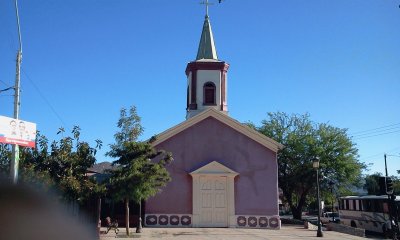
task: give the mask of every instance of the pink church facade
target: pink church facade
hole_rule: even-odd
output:
[[[211,28],[208,17],[206,16],[198,53],[196,61],[189,63],[186,72],[188,79],[187,108],[187,120],[159,134],[153,145],[157,148],[172,152],[174,160],[168,169],[172,179],[160,193],[146,201],[145,208],[145,226],[154,227],[235,227],[280,229],[280,224],[278,202],[278,177],[277,152],[282,145],[246,126],[228,116],[227,107],[227,70],[229,65],[217,59]]]
[[[210,109],[161,134],[155,144],[156,148],[164,149],[173,153],[174,161],[169,167],[172,180],[161,192],[146,202],[145,213],[145,226],[208,227],[233,227],[280,228],[278,209],[277,152],[280,145],[229,117],[212,109]],[[221,211],[219,215],[214,213]]]

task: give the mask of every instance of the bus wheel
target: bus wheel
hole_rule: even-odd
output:
[[[355,222],[353,221],[351,221],[351,227],[357,228],[357,226]]]

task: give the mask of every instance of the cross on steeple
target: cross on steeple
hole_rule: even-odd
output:
[[[208,16],[208,7],[209,5],[213,5],[215,3],[211,3],[207,0],[203,0],[205,1],[200,2],[200,4],[205,5],[206,9],[206,16]]]

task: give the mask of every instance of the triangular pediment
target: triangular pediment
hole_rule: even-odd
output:
[[[216,161],[213,161],[202,167],[201,167],[194,171],[189,174],[192,175],[197,175],[210,174],[229,175],[234,175],[234,176],[238,175],[238,173],[220,163]]]
[[[161,143],[169,139],[179,133],[191,127],[209,117],[211,117],[230,127],[253,140],[273,151],[276,152],[284,147],[283,145],[249,127],[248,127],[223,113],[212,108],[210,108],[193,117],[173,127],[161,133],[156,136],[156,140],[153,142],[153,146],[156,146]]]

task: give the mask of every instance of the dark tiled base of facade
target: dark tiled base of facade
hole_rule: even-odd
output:
[[[263,228],[280,229],[280,221],[279,216],[250,216],[238,215],[237,218],[237,226],[243,228]]]
[[[145,216],[145,225],[151,227],[192,227],[192,214],[149,214]],[[236,215],[236,227],[243,228],[261,228],[276,229],[280,229],[281,226],[279,216],[262,216],[240,215]]]
[[[172,226],[179,227],[191,227],[192,223],[191,224],[192,219],[191,215],[179,215],[173,214],[169,215],[165,214],[150,214],[145,216],[145,225],[148,226],[163,226],[167,227],[169,226],[174,227]]]

